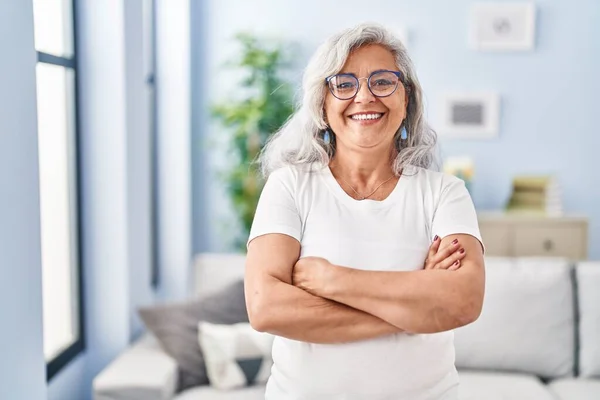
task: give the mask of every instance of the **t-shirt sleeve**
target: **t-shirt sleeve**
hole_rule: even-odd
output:
[[[277,233],[288,235],[301,242],[301,221],[295,197],[295,177],[290,168],[284,168],[275,171],[270,175],[265,183],[258,202],[250,232],[247,244],[255,238],[267,234]]]
[[[442,238],[448,235],[455,234],[468,234],[478,239],[485,250],[481,236],[475,208],[472,200],[463,180],[454,177],[450,177],[443,187],[436,210],[434,214],[432,225],[432,234],[437,235]]]

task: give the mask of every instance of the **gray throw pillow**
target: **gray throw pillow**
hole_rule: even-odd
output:
[[[161,304],[139,308],[140,317],[148,329],[157,339],[164,351],[174,359],[178,365],[179,371],[179,391],[195,386],[209,384],[203,355],[198,340],[198,322],[203,321],[215,324],[233,324],[243,322],[249,322],[245,302],[243,281],[240,280],[213,294],[199,298],[177,303]]]

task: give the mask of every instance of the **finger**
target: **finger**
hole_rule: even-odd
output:
[[[438,263],[444,260],[450,256],[454,253],[459,249],[460,245],[458,242],[458,239],[453,240],[450,244],[439,250],[433,258],[434,263]]]
[[[434,238],[432,243],[429,249],[429,255],[431,259],[437,252],[438,252],[441,241],[439,237],[439,236],[436,235]]]
[[[464,248],[461,248],[455,252],[445,259],[440,262],[436,264],[436,269],[447,269],[451,267],[457,260],[461,260],[464,258],[466,254]]]
[[[448,271],[454,271],[460,268],[461,264],[461,260],[456,260],[448,269]]]
[[[440,242],[441,242],[440,237],[436,235],[433,240],[432,244],[430,246],[425,263],[424,269],[431,269],[434,267],[435,263],[435,256],[439,248]]]

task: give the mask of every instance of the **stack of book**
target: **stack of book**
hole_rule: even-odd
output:
[[[506,212],[531,213],[549,216],[562,216],[563,210],[560,187],[556,179],[552,176],[518,176],[513,179],[512,192],[510,199],[506,207]]]

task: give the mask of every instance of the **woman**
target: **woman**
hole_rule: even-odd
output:
[[[462,180],[428,169],[434,160],[435,134],[424,121],[421,89],[403,44],[378,25],[361,25],[331,38],[319,48],[306,69],[303,85],[304,97],[300,109],[266,146],[260,161],[267,180],[260,199],[249,239],[246,272],[246,300],[252,327],[276,335],[273,347],[273,365],[265,397],[272,400],[370,399],[445,400],[457,398],[458,377],[454,365],[453,329],[472,322],[479,317],[484,293],[483,249],[473,204]]]

